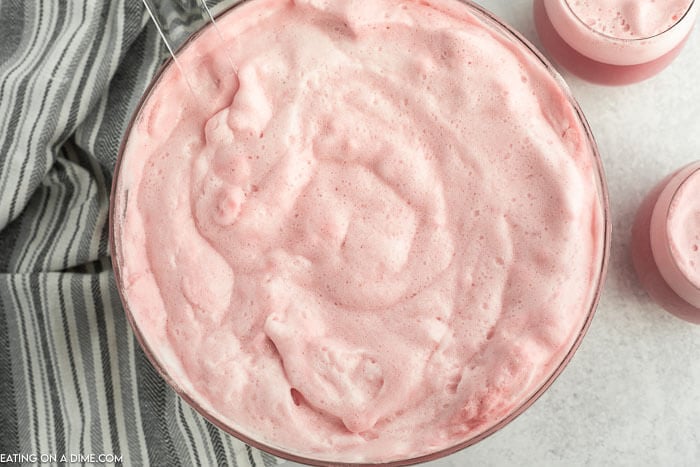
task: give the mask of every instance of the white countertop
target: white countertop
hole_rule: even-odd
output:
[[[642,198],[662,176],[691,161],[700,159],[700,31],[697,25],[681,55],[662,73],[643,83],[622,87],[605,87],[588,84],[566,73],[562,73],[586,115],[598,143],[607,175],[613,222],[612,252],[604,293],[591,327],[572,361],[547,392],[523,414],[503,429],[478,444],[446,458],[423,465],[435,467],[490,466],[696,466],[700,464],[700,326],[689,324],[666,313],[651,301],[639,284],[631,264],[629,248],[631,223]],[[531,0],[480,0],[480,4],[494,12],[540,48],[533,21]]]

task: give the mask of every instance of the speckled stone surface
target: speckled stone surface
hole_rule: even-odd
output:
[[[547,392],[528,410],[505,428],[478,444],[446,458],[426,464],[433,467],[494,466],[700,466],[700,326],[684,323],[652,303],[638,282],[630,260],[630,230],[636,210],[646,193],[666,174],[700,157],[700,28],[697,24],[684,50],[671,66],[650,80],[630,86],[612,88],[588,84],[562,71],[590,124],[599,146],[608,179],[613,222],[613,236],[610,266],[601,302],[588,334],[570,364]],[[481,0],[480,4],[494,12],[540,48],[532,15],[532,0]]]

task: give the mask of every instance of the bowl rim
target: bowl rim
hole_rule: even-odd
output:
[[[158,360],[141,332],[129,307],[126,295],[123,290],[121,245],[116,224],[116,203],[120,181],[120,170],[129,136],[145,105],[166,70],[175,63],[172,57],[167,58],[158,69],[145,90],[133,112],[121,140],[113,175],[108,216],[110,252],[117,289],[126,317],[144,354],[159,375],[178,395],[208,421],[223,431],[251,446],[283,459],[314,466],[383,466],[394,467],[417,464],[442,458],[471,446],[499,431],[528,409],[552,385],[568,364],[579,347],[590,326],[599,302],[607,274],[611,245],[612,225],[610,211],[609,194],[603,165],[596,141],[587,120],[565,81],[546,57],[521,34],[488,10],[471,0],[443,0],[450,2],[461,3],[487,25],[505,38],[524,47],[543,65],[565,96],[584,132],[593,160],[594,176],[602,218],[602,240],[599,248],[600,260],[596,273],[596,280],[591,285],[590,307],[578,333],[567,352],[554,370],[532,394],[506,416],[483,431],[465,440],[443,449],[416,457],[375,463],[336,462],[294,454],[264,443],[235,430],[197,402],[172,378]],[[181,43],[175,52],[176,56],[210,26],[209,21]],[[215,13],[216,18],[242,5],[257,0],[241,0]],[[123,208],[128,204],[128,190],[124,195]]]

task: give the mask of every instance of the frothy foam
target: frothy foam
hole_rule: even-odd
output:
[[[573,12],[586,24],[592,29],[606,35],[621,39],[635,39],[652,37],[669,29],[681,19],[688,10],[693,0],[566,0]]]
[[[596,164],[584,130],[561,87],[529,51],[502,35],[459,2],[296,0],[257,0],[236,8],[218,21],[239,76],[234,75],[215,31],[207,30],[180,54],[197,94],[193,97],[177,68],[169,67],[153,90],[131,132],[121,164],[116,202],[117,259],[126,303],[153,354],[178,387],[211,414],[247,436],[294,454],[346,462],[375,462],[414,457],[444,449],[488,429],[526,401],[555,370],[578,335],[591,306],[603,248],[602,204],[596,186]]]
[[[700,169],[697,169],[680,187],[674,197],[670,207],[667,223],[667,229],[670,249],[676,264],[681,270],[684,275],[696,288],[700,289]]]
[[[645,64],[660,58],[671,52],[685,40],[691,31],[700,8],[700,3],[689,0],[601,0],[594,1],[578,0],[542,0],[549,18],[558,35],[572,48],[586,57],[605,64],[627,66]]]

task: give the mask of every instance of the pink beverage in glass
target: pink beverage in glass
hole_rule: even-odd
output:
[[[664,179],[646,198],[639,210],[632,231],[632,252],[633,262],[641,282],[651,297],[669,312],[687,321],[700,324],[700,160],[682,168]]]
[[[591,82],[608,85],[622,85],[642,81],[660,72],[678,55],[688,38],[700,8],[700,1],[690,0],[535,0],[534,9],[536,26],[542,43],[556,61],[576,75]]]

